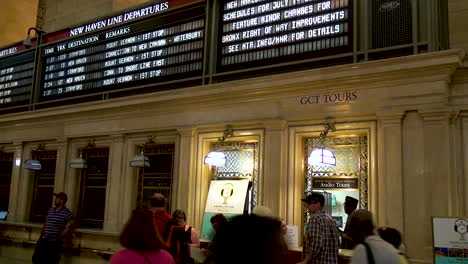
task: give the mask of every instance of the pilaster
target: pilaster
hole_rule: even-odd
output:
[[[20,191],[21,168],[21,164],[24,162],[22,158],[23,154],[23,146],[22,142],[14,142],[13,144],[14,158],[12,172],[10,191],[9,207],[9,211],[8,220],[11,221],[18,221],[18,211],[19,201],[24,200],[24,198],[20,196],[23,195]]]
[[[378,118],[378,176],[373,183],[377,191],[377,212],[375,212],[375,220],[378,226],[392,226],[404,232],[403,227],[403,220],[404,216],[403,207],[403,189],[402,166],[402,122],[403,112],[393,112],[389,113],[379,113]]]
[[[61,192],[65,190],[66,179],[67,161],[68,161],[67,156],[68,139],[66,138],[60,138],[56,140],[57,155],[56,166],[55,181],[54,192]]]
[[[463,176],[463,183],[461,184],[463,187],[463,194],[460,198],[465,201],[464,202],[464,210],[461,215],[468,215],[468,167],[467,169],[468,161],[468,116],[464,116],[461,121],[462,125],[462,140],[463,144],[462,147],[463,161],[464,167],[462,172]]]
[[[286,211],[288,206],[287,202],[287,162],[287,122],[282,120],[275,121],[269,121],[264,123],[265,127],[264,157],[263,160],[263,176],[259,181],[260,190],[258,205],[264,205],[270,208],[275,215],[284,218],[286,217]]]
[[[423,121],[424,141],[423,145],[424,157],[424,180],[425,196],[427,205],[425,220],[418,225],[422,225],[424,229],[430,231],[432,226],[431,219],[432,216],[451,216],[453,210],[451,192],[455,190],[455,184],[450,160],[452,158],[450,145],[449,130],[450,113],[445,110],[433,110],[429,111],[420,111]],[[425,232],[420,238],[425,242],[424,247],[419,249],[419,253],[423,256],[425,261],[430,261],[432,254],[432,239],[431,232]]]
[[[196,142],[195,137],[196,133],[196,129],[189,127],[178,128],[179,137],[179,141],[177,165],[177,175],[174,175],[174,183],[175,195],[173,195],[174,199],[174,209],[181,209],[185,211],[187,215],[187,222],[199,229],[202,224],[204,205],[203,193],[207,193],[208,189],[202,191],[203,181],[208,179],[202,179],[201,175],[194,175],[194,168],[195,164],[198,160],[194,153]]]
[[[425,167],[424,136],[424,127],[423,120],[420,114],[414,110],[406,114],[403,121],[403,127],[402,131],[403,135],[402,146],[403,165],[404,213],[404,242],[407,248],[407,254],[413,259],[425,259],[425,253],[422,249],[427,247],[428,239],[431,233],[430,219],[428,219],[428,208],[430,204],[428,197],[430,193],[427,188],[427,180]],[[427,239],[420,239],[423,235]],[[421,230],[427,230],[427,232],[421,232]]]
[[[103,230],[107,232],[119,232],[121,228],[119,219],[122,207],[120,205],[122,199],[127,199],[122,191],[123,174],[122,173],[124,165],[128,162],[125,158],[124,152],[125,138],[123,134],[111,135],[111,140],[109,162],[110,164],[107,181],[106,196],[106,200],[104,220],[104,226]]]

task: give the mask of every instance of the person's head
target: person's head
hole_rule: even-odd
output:
[[[367,237],[373,234],[374,227],[372,213],[367,210],[363,209],[357,209],[350,215],[349,224],[349,233],[351,237],[355,242],[359,243],[363,241]]]
[[[218,264],[239,264],[237,263],[250,264],[266,263],[273,264],[281,264],[286,263],[284,256],[287,251],[278,220],[266,217],[261,217],[254,215],[240,215],[232,218],[226,224],[224,228],[217,232],[213,240],[213,263]]]
[[[325,198],[324,197],[321,193],[315,192],[313,192],[313,193],[305,197],[306,198],[301,199],[303,202],[306,209],[311,213],[315,213],[319,211],[323,208],[325,202]]]
[[[172,216],[174,220],[177,224],[179,226],[185,226],[186,222],[186,215],[184,211],[179,209],[176,209],[172,214]]]
[[[286,221],[284,219],[280,218],[279,221],[280,219],[281,227],[281,231],[284,236],[286,234],[288,229],[287,226]]]
[[[164,247],[164,244],[154,224],[153,220],[153,216],[152,212],[147,209],[137,209],[133,211],[131,216],[123,230],[120,236],[120,242],[123,247],[140,251],[147,251],[158,250]]]
[[[219,213],[211,217],[210,222],[214,230],[217,232],[227,223],[227,219],[226,218],[223,214]]]
[[[346,196],[345,199],[344,205],[344,209],[345,213],[349,215],[356,209],[358,204],[358,200],[350,196]]]
[[[167,200],[165,196],[163,194],[159,193],[154,193],[152,197],[150,199],[150,206],[154,208],[163,208],[166,206]]]
[[[56,207],[60,207],[65,206],[66,203],[68,199],[67,195],[63,192],[58,192],[60,193],[56,193],[52,194],[55,196],[54,203],[54,204]]]
[[[399,249],[402,241],[402,237],[399,231],[396,229],[388,227],[380,227],[382,228],[378,228],[377,231],[378,235],[384,240],[391,244],[397,249]]]
[[[256,206],[252,211],[252,214],[263,217],[274,217],[273,214],[272,210],[269,208],[268,207],[259,205],[260,206]]]

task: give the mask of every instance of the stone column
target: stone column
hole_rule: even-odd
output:
[[[450,114],[446,111],[424,111],[420,111],[423,120],[424,128],[424,184],[425,192],[420,194],[425,195],[425,199],[427,204],[427,209],[424,221],[417,226],[418,229],[425,230],[419,237],[423,237],[424,243],[424,247],[418,251],[425,261],[432,261],[432,245],[431,216],[450,216],[453,210],[451,192],[456,190],[452,169],[450,165],[450,159],[452,159],[449,135],[449,124]]]
[[[378,116],[378,173],[375,183],[371,182],[369,184],[373,186],[377,186],[377,196],[372,197],[376,197],[377,201],[370,201],[374,203],[377,202],[377,212],[375,212],[375,219],[378,226],[391,226],[396,228],[403,232],[403,201],[402,154],[402,122],[403,112],[396,112],[394,113],[383,113]]]
[[[123,189],[122,182],[124,181],[123,177],[126,176],[122,173],[123,169],[123,163],[128,162],[127,160],[123,160],[124,147],[125,143],[125,136],[121,134],[111,136],[112,142],[110,148],[109,164],[110,163],[108,174],[106,192],[106,201],[104,219],[104,226],[103,230],[107,232],[120,232],[121,227],[119,222],[121,211],[121,200],[125,198],[122,191]]]
[[[426,209],[430,205],[427,200],[424,145],[424,127],[423,120],[420,114],[416,111],[412,111],[407,113],[403,121],[403,139],[402,143],[403,167],[404,208],[404,230],[404,242],[406,246],[408,256],[414,259],[424,259],[424,254],[422,249],[427,245],[427,241],[421,239],[422,233],[431,234],[430,229],[430,222],[427,218],[428,214]],[[392,200],[392,197],[387,198]]]
[[[66,172],[68,167],[67,150],[68,145],[67,147],[68,142],[67,138],[60,138],[56,140],[57,144],[57,157],[56,164],[55,181],[54,192],[60,192],[65,191],[66,176]]]
[[[279,121],[273,121],[265,122],[265,139],[263,144],[264,148],[263,173],[261,173],[262,176],[259,180],[259,196],[258,204],[269,207],[275,215],[284,218],[286,217],[286,210],[289,204],[286,204],[287,199],[287,163],[287,130],[286,132],[287,122],[278,120]]]
[[[196,129],[188,127],[186,128],[178,128],[179,138],[179,143],[176,149],[177,157],[176,156],[177,164],[177,173],[174,173],[174,196],[173,209],[181,209],[185,211],[187,215],[187,222],[199,229],[202,223],[204,206],[204,201],[201,201],[201,192],[200,187],[202,184],[201,174],[200,176],[194,175],[194,170],[195,164],[198,160],[195,154],[195,150],[196,140],[194,140],[196,133]]]
[[[462,151],[463,155],[463,159],[464,169],[462,173],[463,173],[463,182],[462,186],[463,190],[463,194],[460,198],[464,201],[464,211],[460,213],[463,215],[468,215],[468,167],[467,169],[468,161],[468,117],[465,116],[462,120],[462,133],[463,149]]]
[[[23,197],[24,193],[20,192],[21,166],[24,161],[22,158],[23,151],[23,147],[22,142],[14,142],[13,144],[14,152],[14,156],[12,173],[10,190],[9,209],[8,221],[20,221],[24,219],[19,219],[18,214],[19,202],[26,199]],[[17,165],[17,159],[20,162]]]

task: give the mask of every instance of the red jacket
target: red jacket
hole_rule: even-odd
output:
[[[171,215],[169,214],[164,210],[153,211],[154,223],[158,232],[163,240],[163,241],[167,241],[168,232],[167,231],[167,227],[168,223],[172,221],[173,219]]]

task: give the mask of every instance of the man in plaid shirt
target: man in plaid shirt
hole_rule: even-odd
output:
[[[306,226],[304,247],[305,259],[297,264],[338,264],[339,235],[336,229],[336,225],[333,219],[322,211],[325,200],[323,195],[319,193],[312,193],[312,194],[303,199],[304,205],[309,212],[310,216],[307,226]]]

